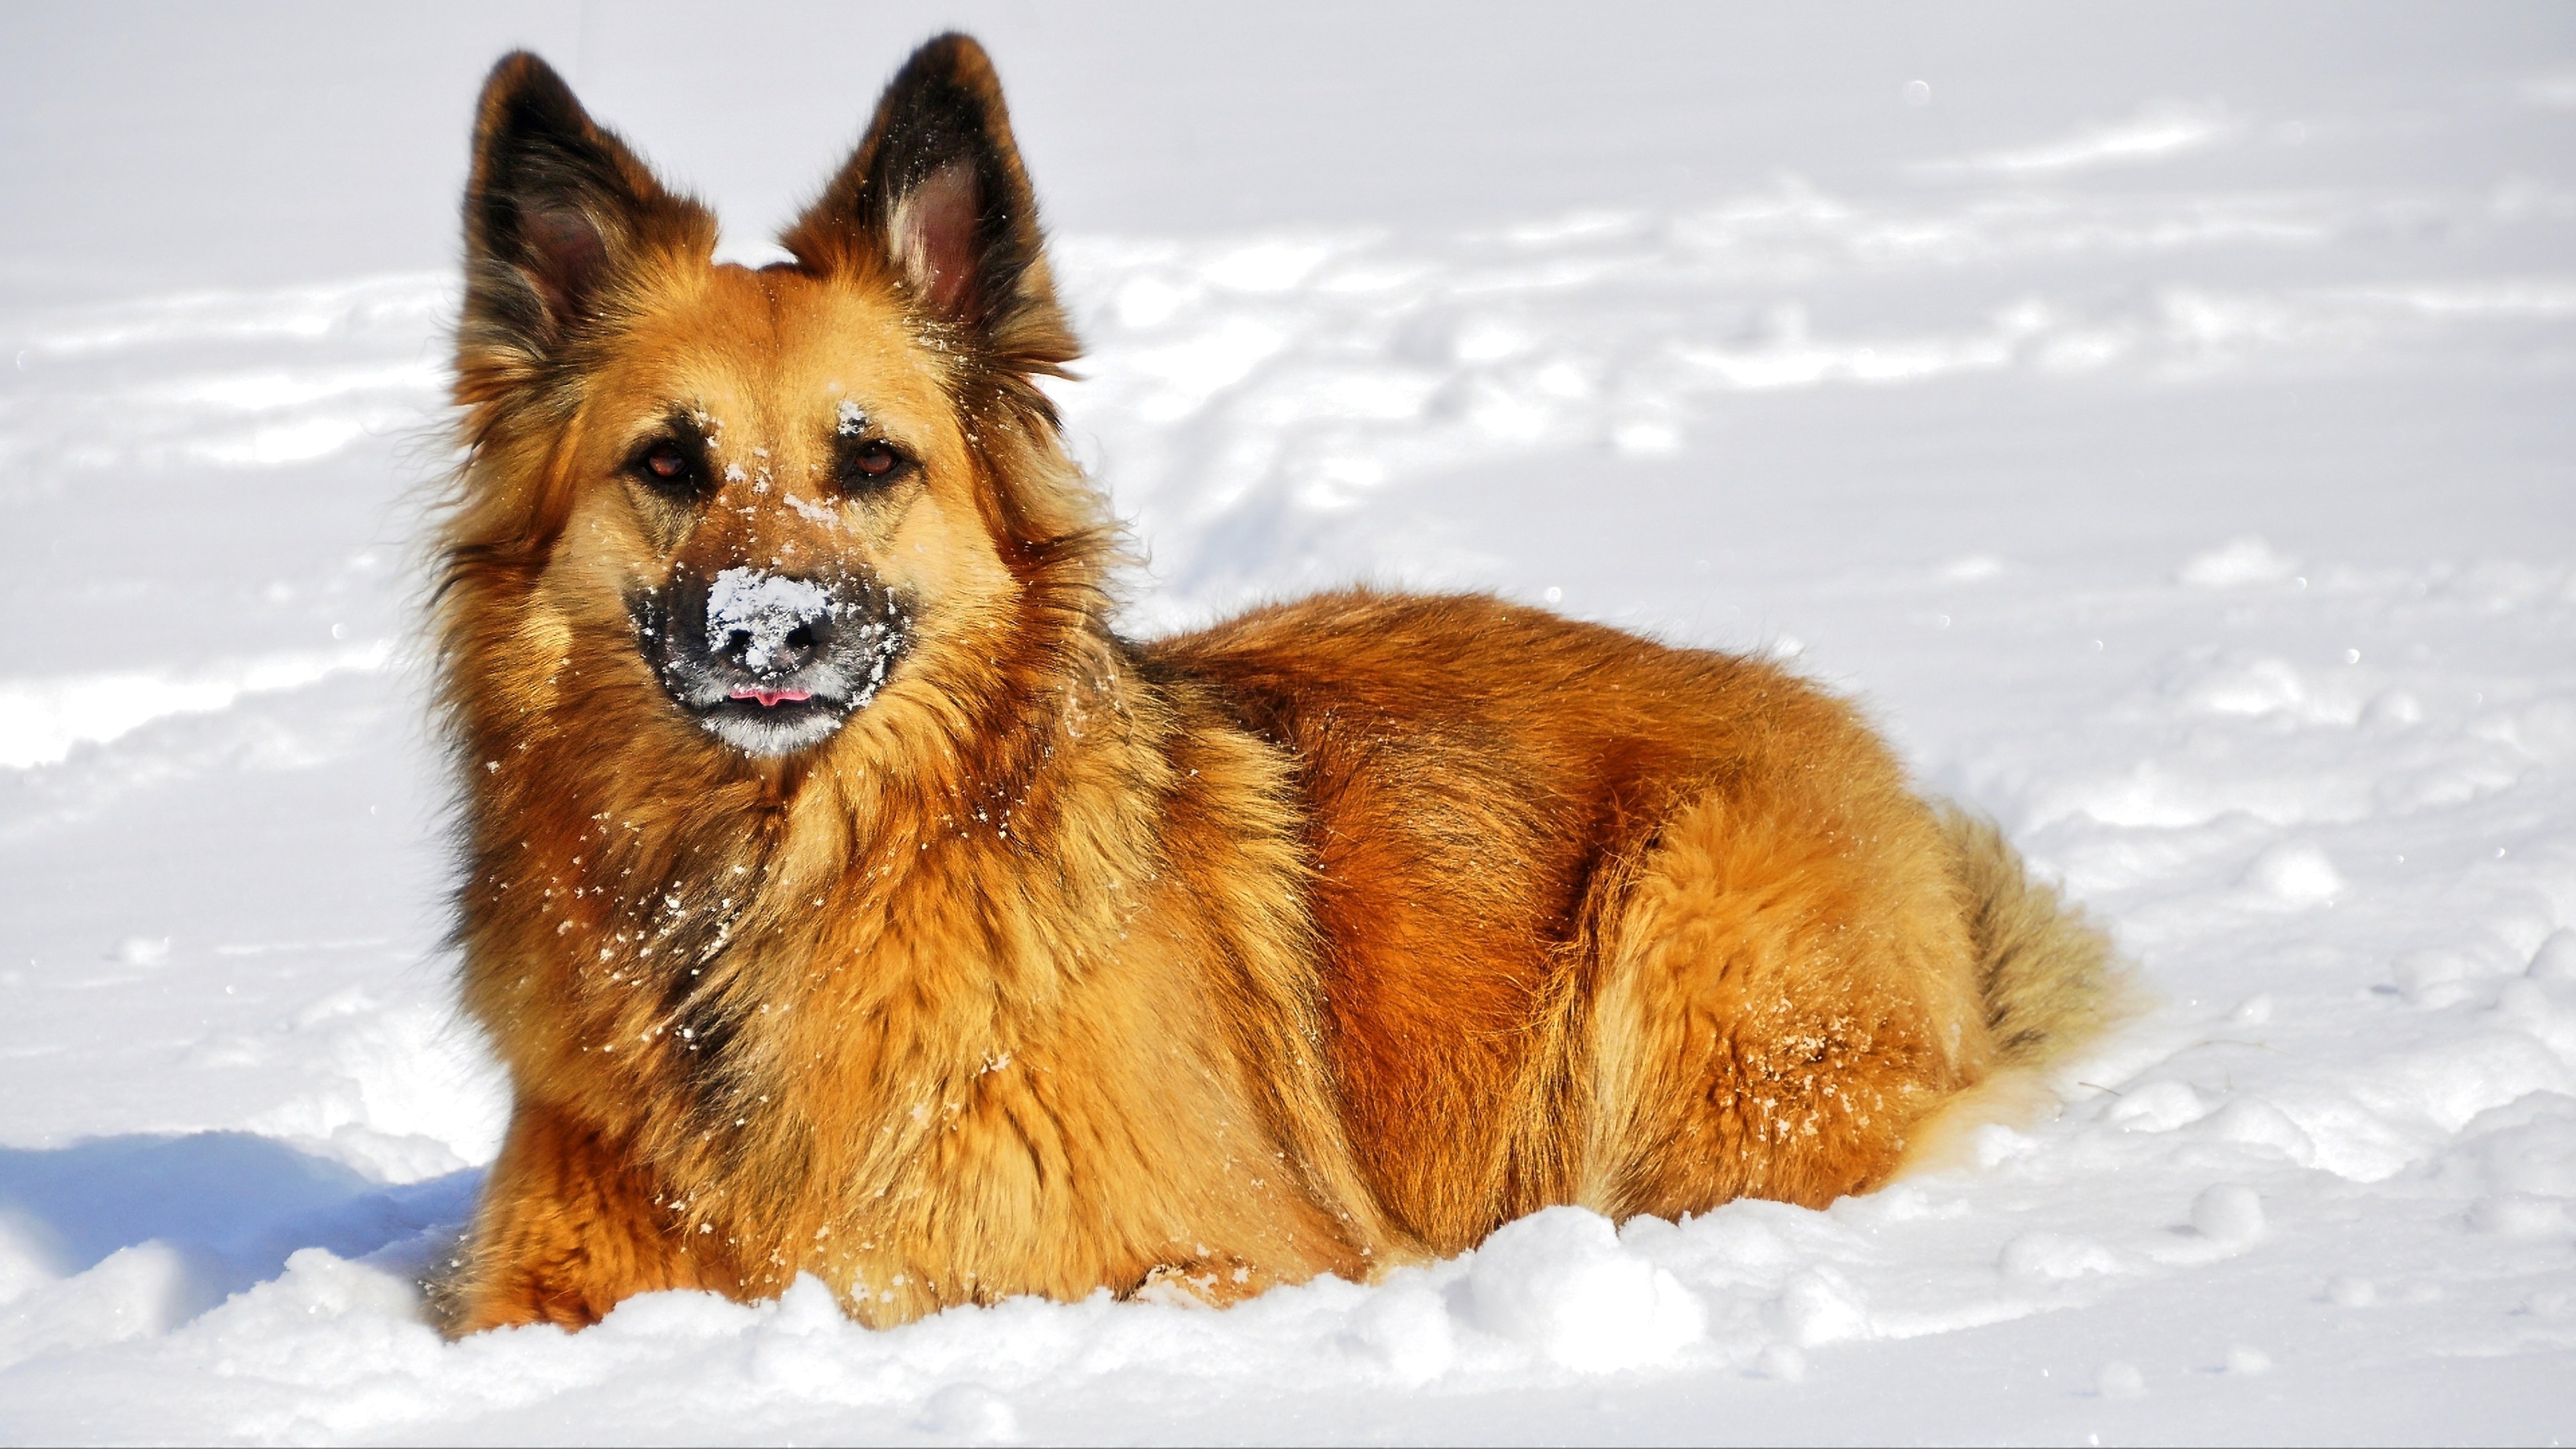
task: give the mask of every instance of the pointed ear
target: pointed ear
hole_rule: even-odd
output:
[[[460,348],[470,362],[479,347],[541,359],[602,315],[617,281],[648,253],[659,249],[713,251],[714,219],[700,205],[667,192],[618,138],[592,121],[556,73],[533,54],[518,52],[504,58],[489,75],[478,106],[473,165],[465,198],[466,294]]]
[[[984,50],[968,36],[948,33],[920,46],[889,85],[866,137],[820,198],[780,240],[804,267],[822,272],[890,267],[924,316],[967,329],[995,353],[997,362],[1045,372],[1078,354],[1052,289],[1032,190],[1016,149],[997,76]]]

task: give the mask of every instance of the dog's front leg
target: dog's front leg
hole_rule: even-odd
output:
[[[490,1174],[465,1246],[434,1291],[442,1328],[453,1338],[495,1327],[546,1321],[574,1329],[598,1322],[618,1302],[634,1294],[672,1288],[698,1288],[739,1295],[740,1279],[711,1235],[694,1241],[684,1238],[649,1169],[634,1160],[631,1151],[557,1109],[523,1100],[516,1109],[500,1158]]]

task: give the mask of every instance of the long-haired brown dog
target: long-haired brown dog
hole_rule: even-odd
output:
[[[482,94],[465,213],[468,273],[455,383],[470,458],[444,526],[437,612],[444,702],[464,781],[464,998],[510,1070],[515,1117],[444,1295],[448,1329],[595,1321],[628,1294],[685,1286],[759,1298],[811,1271],[871,1325],[1008,1296],[1183,1291],[1221,1304],[1278,1284],[1451,1254],[1545,1204],[1674,1217],[1749,1195],[1817,1205],[1882,1183],[1930,1138],[2102,1025],[2119,985],[2107,948],[1984,826],[1924,802],[1852,708],[1762,662],[1660,645],[1489,599],[1350,592],[1261,610],[1196,635],[1137,643],[1111,631],[1104,594],[1118,543],[1036,383],[1076,357],[993,70],[973,41],[949,35],[910,58],[848,165],[784,239],[792,265],[714,265],[712,216],[668,190],[531,55],[505,58]]]

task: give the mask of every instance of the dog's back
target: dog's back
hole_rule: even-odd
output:
[[[1621,1022],[1601,1004],[1645,993],[1706,1021],[1708,1037],[1739,1061],[1777,1055],[1764,1033],[1812,1040],[1810,1072],[1852,1072],[1857,1087],[1893,1053],[1910,1058],[1892,1082],[1933,1099],[2086,1038],[2107,1019],[2117,994],[2106,943],[2031,883],[1990,826],[1918,802],[1886,748],[1848,706],[1770,664],[1657,643],[1482,597],[1424,598],[1354,591],[1266,609],[1147,650],[1157,667],[1213,687],[1230,719],[1290,756],[1305,818],[1333,1057],[1351,1140],[1398,1220],[1444,1251],[1468,1246],[1503,1221],[1552,1202],[1583,1201],[1612,1211],[1704,1209],[1755,1184],[1815,1202],[1877,1183],[1900,1162],[1923,1111],[1896,1106],[1828,1141],[1832,1160],[1692,1170],[1657,1133],[1764,1139],[1613,1100],[1640,1080],[1696,1097],[1712,1084],[1661,1080],[1675,1046],[1664,1022]],[[1718,1007],[1768,964],[1761,990],[1790,1011],[1747,1017]],[[1685,952],[1659,948],[1679,913],[1705,937]],[[1826,949],[1775,949],[1823,931]],[[1846,1020],[1817,1032],[1815,1002]],[[1873,1060],[1834,1060],[1831,1043]]]

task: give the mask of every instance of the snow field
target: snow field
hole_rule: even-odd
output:
[[[1985,810],[2121,940],[2155,1001],[2055,1085],[2063,1106],[1974,1134],[1960,1163],[1820,1212],[1745,1201],[1678,1225],[1551,1209],[1449,1263],[1281,1290],[1222,1313],[1151,1303],[1002,1303],[875,1334],[848,1325],[810,1279],[769,1305],[653,1294],[582,1335],[523,1329],[445,1345],[425,1325],[415,1279],[449,1249],[499,1137],[507,1096],[450,1006],[436,897],[444,879],[407,563],[437,440],[445,278],[409,275],[0,315],[0,494],[16,524],[0,642],[0,1010],[0,1436],[13,1440],[1170,1440],[2535,1439],[2568,1434],[2576,1332],[2576,480],[2562,414],[2576,325],[2561,92],[2498,61],[2500,82],[2412,144],[2472,157],[2432,180],[2405,168],[2372,117],[2171,95],[1835,186],[1789,176],[1680,205],[1533,216],[1512,224],[1057,240],[1091,358],[1061,397],[1074,438],[1150,555],[1128,619],[1151,630],[1348,578],[1499,591],[1696,645],[1774,653],[1868,703],[1932,788]]]

